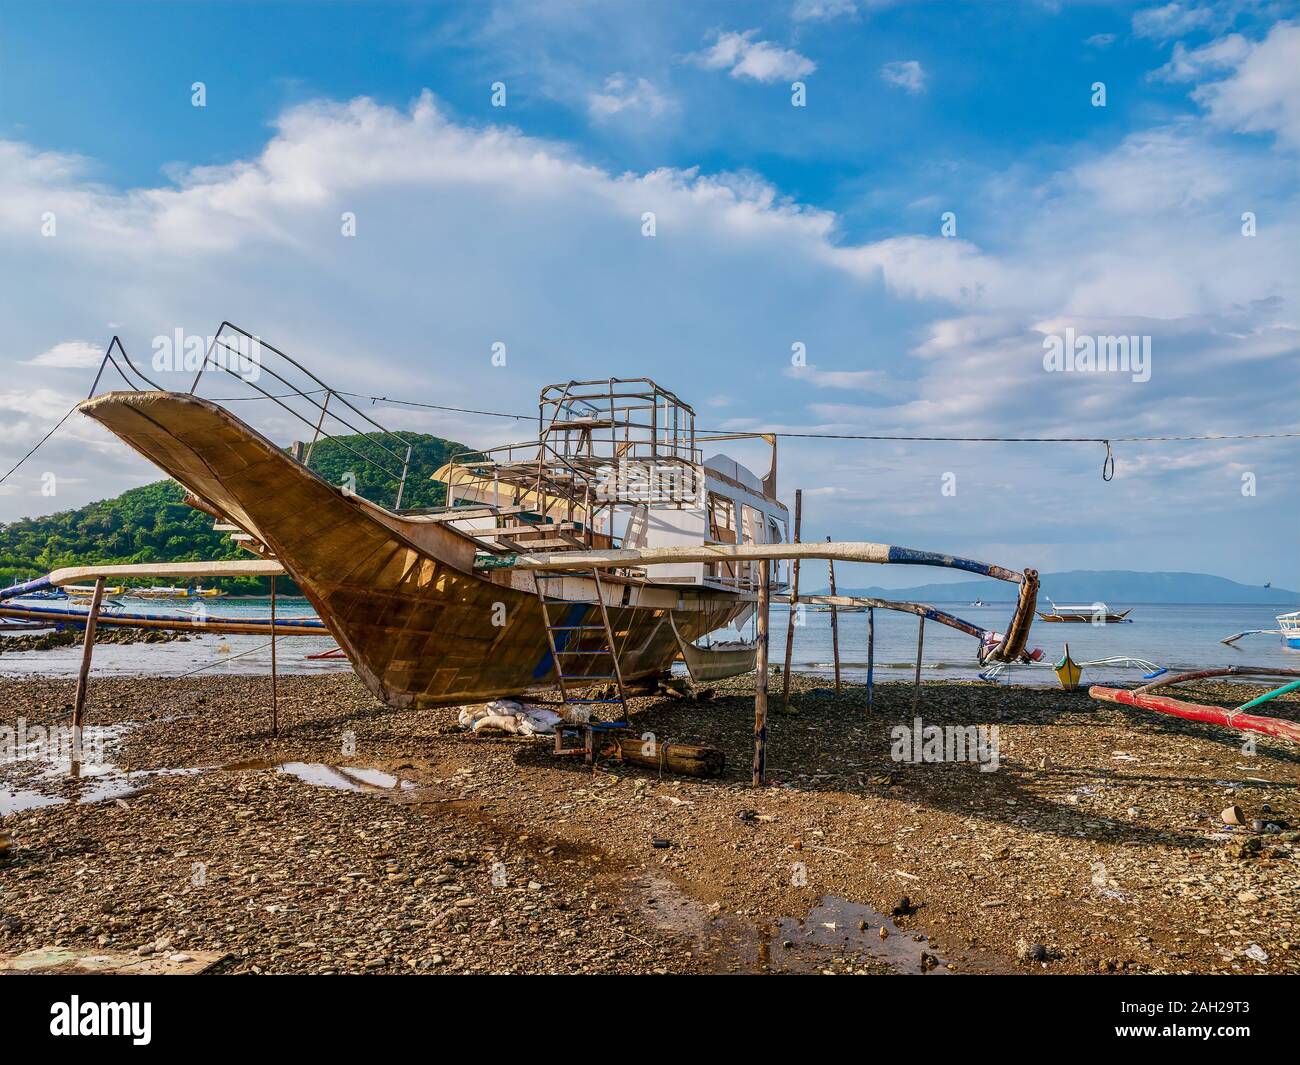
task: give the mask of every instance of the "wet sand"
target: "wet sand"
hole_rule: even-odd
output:
[[[220,951],[224,972],[1006,972],[1300,972],[1300,923],[1300,749],[1262,736],[1246,751],[1242,734],[1089,700],[1086,694],[970,683],[925,683],[919,709],[925,724],[998,726],[998,769],[984,773],[977,761],[902,763],[891,757],[891,727],[913,723],[911,685],[878,685],[871,716],[861,688],[846,686],[838,697],[823,678],[793,677],[795,715],[782,716],[776,677],[766,789],[749,788],[753,717],[752,677],[724,683],[707,703],[661,697],[635,700],[634,726],[662,740],[707,743],[726,751],[727,775],[717,780],[678,778],[608,761],[593,769],[551,755],[551,739],[464,733],[453,710],[397,711],[379,706],[352,675],[281,677],[280,736],[272,737],[266,677],[108,678],[93,680],[87,724],[111,730],[107,762],[71,780],[62,766],[23,761],[0,766],[0,781],[23,806],[0,821],[12,844],[0,867],[0,955],[56,945],[87,951]],[[0,679],[0,725],[66,723],[73,689],[67,680]],[[1223,825],[1218,813],[1229,804],[1287,827],[1269,835]],[[1243,686],[1197,689],[1198,699],[1240,702]],[[1300,719],[1300,701],[1287,699],[1272,712]]]

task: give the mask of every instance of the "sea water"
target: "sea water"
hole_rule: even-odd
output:
[[[1034,622],[1028,646],[1044,650],[1040,664],[1013,667],[1001,675],[1001,682],[1056,685],[1052,669],[1068,641],[1072,658],[1080,664],[1120,655],[1143,659],[1177,672],[1239,664],[1300,668],[1300,651],[1287,650],[1276,635],[1250,636],[1229,647],[1219,641],[1241,630],[1276,628],[1276,615],[1292,608],[1273,605],[1191,605],[1110,603],[1112,610],[1131,609],[1132,623],[1101,625]],[[204,634],[186,641],[97,646],[94,658],[95,675],[177,675],[196,670],[209,675],[267,673],[271,662],[268,636]],[[911,678],[915,669],[918,621],[914,615],[876,609],[875,614],[875,677],[883,680]],[[932,621],[925,624],[922,676],[929,679],[975,679],[979,673],[976,639]],[[806,608],[795,628],[792,670],[833,676],[831,613]],[[277,639],[277,668],[284,673],[336,672],[351,669],[346,659],[313,659],[308,656],[333,649],[335,641],[327,635],[282,636]],[[0,641],[0,675],[75,677],[82,657],[79,645],[51,650],[4,654]],[[867,661],[867,614],[840,611],[837,616],[842,677],[852,681],[865,680]],[[1014,607],[1008,602],[976,607],[963,604],[933,604],[981,627],[1005,631]],[[268,618],[269,602],[264,598],[218,600],[203,603],[208,617]],[[789,610],[779,607],[772,609],[770,657],[774,667],[783,663]],[[1139,681],[1142,669],[1106,666],[1085,669],[1084,683]],[[302,598],[280,597],[276,611],[281,618],[315,616],[308,602]],[[130,603],[127,609],[180,614],[194,609],[188,603]],[[752,621],[739,630],[724,630],[713,635],[717,640],[753,637]]]

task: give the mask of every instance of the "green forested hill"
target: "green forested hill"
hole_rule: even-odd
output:
[[[0,587],[42,575],[55,568],[74,565],[251,558],[223,534],[212,531],[213,518],[182,503],[184,491],[175,481],[164,480],[125,492],[115,498],[91,503],[77,509],[0,525]],[[312,451],[310,467],[332,483],[339,484],[351,473],[357,494],[386,506],[393,506],[397,487],[400,462],[385,454],[379,442],[401,454],[394,442],[376,433],[321,440]],[[429,480],[433,472],[465,447],[455,442],[424,434],[400,433],[401,438],[413,448],[402,507],[441,506],[445,498],[443,486]],[[254,578],[236,578],[215,582],[230,590],[247,594],[265,590],[267,581]],[[353,451],[374,460],[367,463]]]

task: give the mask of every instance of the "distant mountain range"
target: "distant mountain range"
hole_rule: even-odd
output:
[[[1113,607],[1136,603],[1239,604],[1273,604],[1300,607],[1300,592],[1279,588],[1247,585],[1205,573],[1078,570],[1041,574],[1039,601],[1046,608],[1048,596],[1059,604],[1104,602]],[[1014,598],[1013,585],[990,578],[962,582],[925,584],[906,588],[837,588],[840,594],[925,602],[968,603],[978,598],[988,602],[1011,602]]]

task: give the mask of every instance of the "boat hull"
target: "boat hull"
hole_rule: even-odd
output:
[[[1128,621],[1127,615],[1130,611],[1125,611],[1121,613],[1093,614],[1057,614],[1038,612],[1038,616],[1043,622],[1052,623],[1098,624],[1113,624],[1124,623]]]
[[[384,703],[398,707],[450,705],[518,694],[554,682],[554,666],[532,574],[520,572],[474,572],[475,543],[440,523],[394,514],[328,483],[223,408],[192,395],[162,392],[117,392],[86,401],[80,408],[170,475],[201,501],[265,544],[311,602],[367,687]],[[679,650],[667,617],[672,612],[680,635],[691,640],[729,624],[752,608],[747,597],[697,588],[636,585],[607,578],[601,582],[625,680],[633,682],[669,671]],[[597,582],[578,576],[565,579],[564,599],[580,600],[550,610],[566,627],[598,624]],[[609,656],[569,656],[564,675],[608,676]],[[572,651],[590,646],[576,641],[563,648]]]

